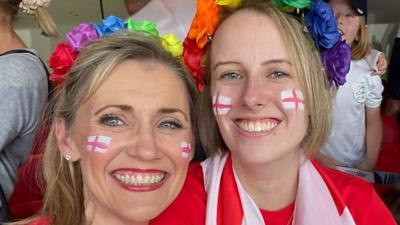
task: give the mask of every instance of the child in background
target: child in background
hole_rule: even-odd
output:
[[[380,106],[382,99],[382,95],[383,87],[380,76],[371,76],[371,67],[367,56],[377,59],[379,57],[371,57],[375,52],[370,52],[368,44],[366,23],[367,9],[366,0],[330,0],[329,3],[333,9],[336,18],[339,31],[343,39],[351,46],[352,54],[352,60],[350,70],[346,77],[347,82],[342,86],[340,86],[336,94],[333,115],[333,120],[331,132],[328,140],[317,158],[321,163],[329,167],[342,166],[355,167],[361,169],[371,170],[374,169],[379,153],[380,145],[382,137],[382,127],[380,115]]]

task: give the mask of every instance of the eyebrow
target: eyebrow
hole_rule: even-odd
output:
[[[95,115],[99,114],[102,111],[107,108],[111,108],[113,107],[121,109],[123,111],[125,111],[130,112],[135,110],[130,106],[126,105],[106,105],[106,106],[99,108],[95,113]]]
[[[262,65],[275,64],[285,64],[292,65],[291,61],[290,61],[287,59],[272,59],[274,60],[269,60],[262,63]],[[238,65],[242,64],[236,61],[219,61],[221,62],[217,62],[214,67],[213,70],[216,70],[217,67],[222,66],[228,64],[234,64]]]
[[[183,111],[177,108],[161,108],[159,111],[160,114],[166,114],[179,113],[183,115],[186,121],[189,121],[189,119],[186,113]]]

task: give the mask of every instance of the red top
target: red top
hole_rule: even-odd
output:
[[[316,161],[311,161],[321,175],[325,182],[335,202],[339,212],[343,211],[343,207],[347,206],[357,225],[397,225],[391,214],[382,201],[376,193],[372,185],[359,178],[331,169],[320,166]],[[190,165],[185,184],[181,192],[173,203],[158,217],[151,221],[151,225],[205,225],[206,201],[207,193],[205,192],[202,168],[199,163]],[[282,224],[281,220],[287,219],[286,222],[288,221],[291,209],[289,207],[277,212],[270,212],[262,211],[264,219],[271,220],[267,224],[275,224],[274,214],[278,212],[277,224]]]
[[[50,219],[47,217],[42,217],[28,224],[29,225],[51,225]]]
[[[266,224],[271,225],[288,225],[293,219],[293,215],[295,206],[295,202],[294,200],[291,204],[284,208],[280,210],[276,211],[271,211],[260,209],[261,213]]]

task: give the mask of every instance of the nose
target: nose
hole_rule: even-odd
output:
[[[132,132],[132,145],[129,146],[126,150],[127,154],[132,157],[136,158],[143,161],[149,161],[156,160],[160,158],[161,158],[161,152],[159,146],[157,145],[155,135],[151,126],[140,126],[136,131]]]
[[[243,104],[250,109],[256,111],[265,107],[266,103],[267,105],[266,87],[267,86],[263,85],[263,82],[253,77],[251,77],[246,81],[244,89],[242,94]]]
[[[340,24],[340,26],[343,25],[343,16],[339,14],[335,14],[336,20],[338,27],[338,29]]]

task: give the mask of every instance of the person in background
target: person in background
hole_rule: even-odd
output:
[[[196,2],[195,0],[170,0],[166,1],[162,0],[125,0],[125,4],[127,11],[130,16],[136,20],[141,21],[145,20],[155,22],[161,35],[165,35],[169,33],[175,34],[178,39],[183,42],[186,35],[190,26],[191,20],[195,14]]]
[[[28,157],[31,152],[37,129],[48,95],[48,80],[45,65],[37,55],[35,50],[27,47],[23,41],[18,35],[14,29],[14,25],[19,10],[34,14],[36,20],[46,36],[55,37],[57,33],[53,20],[44,8],[48,7],[49,1],[0,0],[0,97],[0,187],[4,193],[7,200],[11,196],[17,177],[17,171],[19,167]]]
[[[385,113],[390,116],[398,116],[400,112],[400,28],[397,35],[394,41],[394,45],[393,46],[391,55],[389,68],[387,85],[388,89],[388,99],[386,103],[386,107],[384,109]]]
[[[371,66],[365,58],[369,53],[370,48],[368,44],[366,22],[367,9],[366,0],[330,0],[329,2],[335,14],[338,28],[342,38],[351,48],[351,56],[352,58],[350,71],[346,76],[346,83],[338,88],[335,98],[331,133],[326,143],[317,158],[324,166],[333,167],[337,166],[354,167],[367,170],[373,170],[377,162],[382,138],[382,124],[380,114],[380,106],[382,99],[383,86],[380,76],[371,76]],[[372,58],[379,58],[375,56]]]
[[[224,15],[223,20],[214,27],[207,27],[210,32],[203,35],[204,26],[204,18],[195,17],[198,26],[193,27],[195,41],[204,39],[207,50],[205,65],[205,83],[196,107],[197,119],[201,141],[210,157],[200,164],[192,164],[182,191],[173,204],[150,224],[156,225],[188,225],[192,224],[205,225],[263,225],[267,224],[324,225],[369,225],[377,224],[394,225],[395,221],[371,185],[356,177],[323,167],[313,159],[329,135],[332,94],[319,53],[303,25],[291,15],[282,12],[292,7],[284,5],[279,8],[270,2],[253,0],[244,1],[237,6],[230,4],[222,7],[213,1],[200,0],[207,12],[214,11],[217,15]],[[328,3],[312,1],[313,6],[304,4],[303,8],[324,9],[330,9]],[[348,46],[340,40],[338,35],[338,44],[348,50]],[[335,20],[332,12],[327,18]],[[191,52],[197,52],[196,47],[192,46]],[[350,62],[350,51],[348,57],[347,66]],[[197,15],[202,13],[200,8]]]

